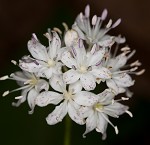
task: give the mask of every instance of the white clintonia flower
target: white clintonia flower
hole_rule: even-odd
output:
[[[72,48],[72,52],[68,51],[66,51],[63,53],[61,61],[69,68],[71,68],[71,69],[64,73],[63,76],[64,81],[68,84],[71,84],[79,80],[85,90],[93,90],[96,86],[96,80],[97,76],[99,78],[107,79],[111,77],[110,74],[109,70],[103,67],[97,67],[100,63],[105,53],[105,48],[100,48],[95,44],[92,48],[90,52],[86,52],[84,45],[82,40],[78,40],[80,41]],[[100,50],[97,50],[98,49]]]
[[[72,29],[76,30],[78,33],[80,38],[86,41],[89,45],[97,43],[95,44],[97,44],[104,47],[112,46],[112,45],[117,39],[113,36],[107,35],[106,33],[113,28],[117,27],[120,24],[121,20],[122,19],[118,19],[112,26],[112,22],[111,18],[105,28],[101,28],[103,22],[106,18],[108,13],[106,9],[103,11],[101,17],[97,17],[96,15],[93,16],[91,24],[90,21],[90,8],[88,4],[85,9],[85,15],[82,14],[84,13],[80,13],[77,17],[75,23],[72,27]],[[122,38],[121,43],[124,43],[125,39],[126,38]],[[92,27],[91,25],[92,22]]]
[[[20,66],[23,70],[35,73],[37,73],[38,76],[47,78],[48,80],[54,74],[59,74],[63,73],[61,71],[62,63],[58,61],[61,59],[61,53],[63,52],[63,48],[61,48],[61,41],[57,33],[55,32],[53,32],[53,36],[52,37],[50,33],[46,33],[45,36],[48,38],[49,42],[49,47],[47,48],[41,44],[35,35],[35,33],[32,38],[28,43],[28,49],[33,57],[34,57],[34,59],[29,57],[25,57],[21,60],[20,61]]]
[[[18,100],[18,102],[17,103],[13,102],[12,105],[17,107],[22,103],[26,101],[26,98],[31,109],[32,110],[28,113],[33,113],[35,105],[35,99],[41,90],[47,90],[49,89],[49,85],[46,80],[40,79],[37,77],[32,73],[27,72],[23,71],[23,72],[20,71],[16,72],[10,75],[10,77],[6,76],[5,76],[1,78],[0,79],[1,80],[9,79],[17,81],[17,82],[21,87],[11,91],[5,91],[3,94],[3,96],[5,96],[12,92],[13,92],[17,91],[22,90],[21,95],[22,96],[18,96],[14,98]]]
[[[84,117],[87,118],[86,121],[86,130],[84,134],[83,133],[83,137],[85,137],[85,135],[95,129],[96,129],[97,132],[101,132],[103,135],[103,139],[107,138],[106,137],[106,132],[108,122],[111,126],[115,127],[114,128],[117,135],[118,134],[118,130],[116,126],[113,125],[110,121],[108,117],[109,116],[116,118],[120,117],[118,116],[126,112],[127,113],[132,116],[131,112],[128,111],[128,107],[123,105],[118,102],[114,100],[115,95],[112,93],[111,89],[106,89],[106,90],[96,96],[97,99],[92,106],[84,107],[80,108],[80,112],[82,112]],[[87,105],[83,102],[79,102],[81,106],[82,105],[85,106]]]
[[[63,81],[59,76],[55,76],[51,78],[51,86],[52,88],[61,93],[58,93],[51,91],[42,92],[41,95],[40,93],[36,99],[36,104],[39,106],[43,107],[49,104],[54,104],[56,105],[61,102],[62,103],[58,106],[56,106],[55,110],[51,113],[50,113],[46,119],[48,124],[53,125],[57,123],[62,121],[62,120],[65,116],[68,113],[71,119],[77,123],[81,125],[85,123],[84,120],[79,111],[78,111],[81,106],[75,102],[74,98],[75,99],[78,100],[75,98],[79,97],[79,99],[77,102],[84,99],[85,98],[87,98],[85,103],[90,104],[90,106],[94,99],[95,100],[97,99],[93,97],[96,96],[92,93],[84,91],[80,91],[82,90],[82,86],[77,82],[73,84],[69,85],[69,87],[67,91],[66,89],[66,85]]]

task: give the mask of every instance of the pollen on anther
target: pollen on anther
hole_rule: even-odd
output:
[[[0,80],[5,80],[9,78],[7,74],[6,76],[1,77]]]
[[[9,90],[7,91],[5,91],[2,96],[4,97],[9,94]]]

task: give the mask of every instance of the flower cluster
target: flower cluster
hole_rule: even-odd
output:
[[[86,130],[83,135],[83,138],[88,133],[95,129],[98,132],[102,133],[102,138],[105,139],[107,126],[109,123],[115,130],[116,134],[118,134],[117,126],[113,125],[108,116],[117,118],[124,113],[128,113],[132,118],[132,114],[128,109],[130,108],[122,104],[119,102],[127,100],[133,95],[128,88],[134,85],[135,81],[131,78],[130,74],[141,75],[145,70],[136,71],[141,64],[138,60],[128,65],[127,62],[134,54],[135,50],[131,51],[127,46],[120,48],[121,53],[118,54],[119,45],[124,43],[126,39],[119,36],[112,36],[107,34],[107,32],[119,25],[122,19],[118,19],[114,24],[111,19],[108,22],[104,27],[103,23],[107,16],[107,10],[105,9],[100,17],[95,15],[94,15],[90,21],[90,8],[88,4],[85,9],[85,14],[81,13],[78,15],[71,29],[64,23],[65,32],[63,34],[60,29],[56,28],[53,30],[48,29],[48,32],[44,35],[47,39],[49,44],[48,47],[41,44],[35,34],[33,34],[31,40],[28,41],[28,49],[31,55],[28,55],[21,58],[18,63],[12,59],[12,63],[19,66],[22,70],[0,78],[0,80],[4,80],[9,79],[17,81],[17,82],[20,87],[11,91],[6,91],[2,94],[5,96],[12,92],[21,90],[21,95],[14,98],[19,101],[13,104],[14,106],[18,106],[27,100],[28,104],[31,109],[29,113],[33,113],[35,105],[42,107],[52,104],[56,105],[55,109],[47,116],[46,121],[50,126],[62,121],[67,113],[73,121],[80,125],[86,124]],[[125,93],[127,97],[121,97],[120,99],[116,99],[116,95]],[[103,91],[99,91],[104,85],[106,86]]]

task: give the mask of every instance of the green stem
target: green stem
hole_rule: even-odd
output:
[[[66,119],[65,122],[65,130],[64,141],[64,145],[70,145],[71,137],[71,120],[68,115],[67,115],[65,119]]]

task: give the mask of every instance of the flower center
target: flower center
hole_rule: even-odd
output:
[[[51,59],[49,59],[48,62],[47,62],[49,67],[53,67],[55,65],[55,61],[54,61]]]
[[[94,109],[98,111],[102,111],[104,107],[102,104],[98,103],[94,105]]]
[[[65,91],[63,94],[65,99],[68,100],[70,100],[72,97],[72,93],[70,92]]]
[[[86,73],[87,72],[87,68],[85,66],[81,66],[79,69],[79,72],[82,73]]]
[[[35,78],[33,78],[29,80],[29,84],[35,86],[37,84],[38,80]]]

